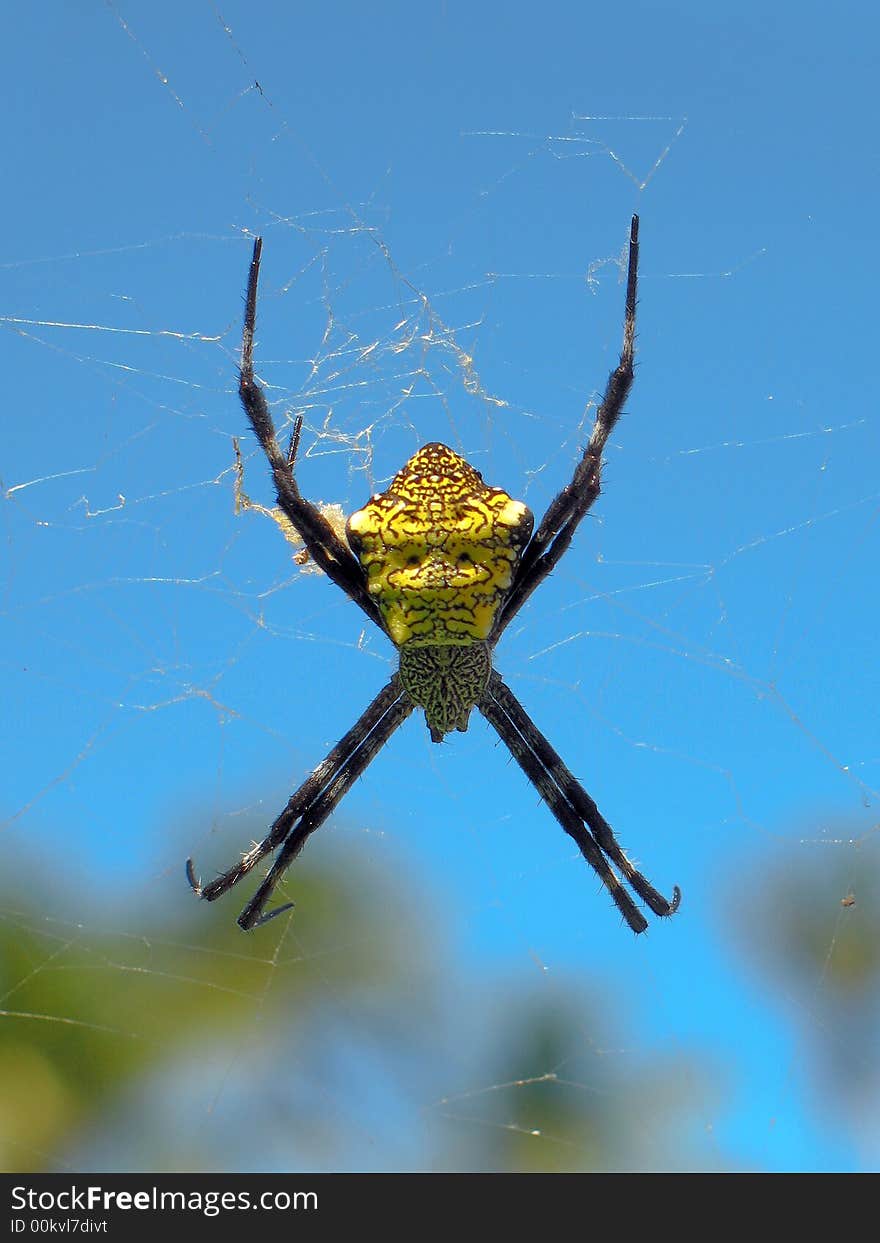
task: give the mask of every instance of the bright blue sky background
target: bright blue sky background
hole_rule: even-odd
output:
[[[256,819],[268,820],[389,675],[389,647],[325,581],[297,573],[272,523],[233,511],[233,435],[244,438],[247,493],[269,504],[267,473],[247,436],[234,389],[242,295],[253,232],[266,238],[257,356],[279,418],[299,409],[307,422],[300,482],[309,495],[354,509],[423,442],[443,439],[539,513],[570,471],[619,343],[623,300],[619,264],[632,211],[641,214],[643,248],[636,391],[608,456],[605,493],[567,560],[503,641],[497,664],[661,891],[682,885],[681,914],[636,941],[481,721],[437,749],[418,719],[401,732],[309,852],[357,850],[403,890],[430,894],[427,910],[460,973],[488,999],[502,981],[539,989],[548,975],[613,990],[622,1058],[699,1050],[712,1066],[717,1088],[698,1106],[709,1159],[761,1168],[861,1168],[877,1158],[823,1108],[804,1049],[812,1017],[792,1014],[735,951],[736,885],[754,887],[779,857],[851,862],[852,884],[877,861],[877,429],[875,375],[877,11],[870,5],[436,5],[247,5],[223,1],[223,25],[210,4],[26,5],[4,50],[3,345],[6,389],[3,446],[4,869],[34,887],[51,848],[62,852],[64,875],[86,885],[73,909],[86,926],[125,915],[98,905],[113,884],[145,910],[187,901],[181,862],[192,851],[205,874],[229,863]],[[235,919],[239,894],[203,911],[204,920]]]

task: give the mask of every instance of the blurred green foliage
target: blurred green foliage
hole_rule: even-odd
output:
[[[560,1171],[731,1168],[738,1164],[705,1129],[724,1107],[717,1068],[678,1048],[671,1054],[618,1038],[627,1018],[609,1008],[609,989],[556,975],[520,986],[490,977],[487,965],[455,969],[448,916],[418,892],[408,898],[348,853],[324,872],[307,863],[295,869],[296,910],[248,936],[236,927],[237,895],[212,906],[191,900],[182,876],[152,878],[141,902],[79,892],[39,894],[36,871],[0,901],[0,1164],[5,1171],[372,1170]],[[880,904],[872,858],[854,872],[853,853],[801,849],[796,857],[765,862],[745,901],[730,905],[728,927],[767,995],[801,1031],[828,1109],[873,1116],[880,1076]],[[78,914],[61,914],[75,898]]]
[[[365,865],[346,856],[345,865],[322,873],[306,863],[296,869],[296,911],[247,936],[235,926],[239,894],[212,906],[190,900],[182,876],[175,892],[170,874],[151,882],[143,903],[74,896],[93,911],[86,922],[63,918],[64,895],[31,896],[30,884],[0,901],[0,1165],[4,1170],[83,1169],[140,1170],[334,1169],[579,1170],[656,1164],[657,1146],[633,1139],[676,1128],[705,1085],[695,1066],[630,1066],[601,1052],[609,1032],[576,984],[556,983],[525,995],[454,974],[443,937],[449,921],[417,896],[408,913],[401,893],[389,894]],[[681,1140],[663,1139],[663,1161],[687,1163]],[[161,911],[149,905],[163,894]]]
[[[824,1104],[836,1113],[875,1114],[880,1106],[880,844],[873,833],[852,837],[849,824],[825,826],[826,840],[801,842],[796,853],[772,858],[765,864],[748,900],[730,914],[738,943],[776,1004],[790,1012],[810,1060],[811,1075],[824,1098]]]
[[[236,1039],[260,1014],[266,1022],[283,1006],[307,1011],[325,989],[386,988],[398,965],[394,941],[383,937],[374,913],[361,902],[355,889],[305,870],[298,878],[298,896],[308,909],[312,935],[333,944],[332,926],[339,908],[344,908],[349,939],[344,953],[309,956],[279,944],[279,937],[244,936],[234,923],[235,904],[212,908],[191,901],[182,882],[179,905],[159,918],[136,908],[84,926],[44,912],[60,908],[58,900],[24,909],[20,895],[6,895],[0,927],[0,992],[3,1015],[0,1033],[0,1168],[35,1171],[62,1162],[67,1138],[95,1122],[131,1081],[194,1046]]]

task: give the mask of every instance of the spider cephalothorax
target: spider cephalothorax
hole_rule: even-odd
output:
[[[633,216],[630,233],[623,346],[618,367],[610,374],[587,446],[570,481],[552,501],[536,532],[531,511],[499,488],[491,488],[464,458],[441,443],[426,444],[404,465],[386,489],[348,519],[345,544],[318,509],[300,494],[294,471],[302,424],[297,418],[287,454],[281,452],[268,406],[253,371],[253,344],[262,242],[256,238],[247,292],[239,391],[244,408],[271,466],[281,511],[301,536],[312,559],[387,636],[398,649],[399,668],[354,725],[295,792],[264,838],[224,874],[202,886],[189,859],[186,874],[195,893],[211,902],[229,890],[263,858],[278,849],[272,867],[237,921],[247,930],[290,908],[290,903],[265,914],[265,907],[280,877],[400,724],[419,706],[435,743],[452,730],[465,731],[473,707],[492,725],[558,821],[599,876],[630,928],[638,934],[648,924],[613,868],[617,868],[637,896],[658,916],[673,914],[681,900],[677,887],[668,901],[631,864],[595,804],[492,667],[492,652],[505,627],[569,548],[575,530],[599,494],[602,454],[632,385],[638,255],[638,218]]]

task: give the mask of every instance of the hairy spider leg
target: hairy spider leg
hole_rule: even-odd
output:
[[[493,673],[487,692],[504,714],[518,737],[527,747],[547,778],[559,791],[580,820],[585,824],[595,842],[608,859],[618,867],[628,883],[654,914],[663,917],[673,914],[679,907],[681,896],[678,886],[674,887],[671,902],[658,892],[626,856],[616,839],[612,828],[601,814],[595,802],[576,778],[498,674]]]
[[[298,824],[300,829],[307,823],[311,826],[302,841],[331,813],[336,804],[394,730],[413,710],[395,674],[354,725],[333,748],[291,797],[286,806],[273,823],[265,838],[222,875],[203,885],[196,879],[193,861],[189,858],[186,865],[187,877],[196,895],[212,902],[225,894],[258,863],[286,840]],[[264,904],[281,873],[280,870],[262,900]],[[316,807],[323,810],[320,822],[314,822]],[[328,793],[332,794],[332,802],[327,800]]]
[[[635,905],[631,897],[607,862],[601,850],[581,819],[544,769],[524,738],[518,732],[490,690],[479,703],[479,710],[494,728],[514,758],[566,833],[574,840],[586,861],[598,875],[631,930],[638,934],[647,928],[647,921]]]
[[[510,592],[496,620],[491,641],[496,642],[503,631],[538,586],[555,567],[570,545],[575,531],[600,494],[602,458],[607,441],[618,421],[633,383],[637,290],[639,217],[634,215],[631,222],[628,259],[623,343],[618,366],[610,373],[602,400],[597,410],[591,436],[571,481],[552,501],[526,549],[518,566]]]
[[[258,237],[255,241],[249,274],[241,352],[239,394],[244,410],[269,462],[272,472],[279,506],[301,536],[316,565],[355,602],[380,629],[385,629],[382,617],[367,590],[364,573],[359,562],[317,507],[302,496],[293,472],[302,424],[301,416],[296,419],[288,453],[283,454],[278,444],[275,427],[263,392],[254,375],[253,355],[258,285],[263,240]]]

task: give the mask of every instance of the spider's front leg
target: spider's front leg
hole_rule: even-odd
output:
[[[639,246],[639,217],[633,215],[630,228],[623,340],[618,366],[610,373],[602,400],[597,410],[590,439],[570,481],[552,501],[526,549],[519,565],[507,599],[497,619],[492,638],[495,642],[535,589],[555,567],[570,545],[577,528],[600,494],[602,459],[608,439],[619,419],[633,382]]]
[[[385,627],[374,601],[367,591],[364,572],[351,550],[337,534],[317,507],[302,496],[294,474],[303,421],[301,416],[296,417],[287,454],[282,453],[278,443],[275,426],[263,391],[255,376],[253,359],[258,287],[263,240],[257,237],[254,244],[245,302],[245,312],[241,351],[239,394],[245,412],[271,467],[279,506],[301,537],[314,563],[356,603],[381,630]]]

